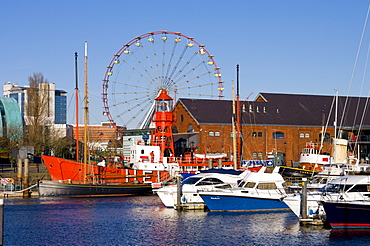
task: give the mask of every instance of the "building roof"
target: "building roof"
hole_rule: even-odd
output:
[[[334,96],[309,95],[293,94],[267,93],[261,93],[252,101],[239,102],[241,103],[242,124],[251,125],[265,125],[320,126],[326,125],[333,126],[335,116],[335,109]],[[182,98],[178,101],[183,105],[199,124],[231,124],[232,118],[232,100],[214,100],[192,99],[184,99]],[[370,115],[364,112],[364,107],[367,103],[367,98],[363,97],[338,97],[338,126],[348,127],[359,126],[363,116],[363,128],[370,128]],[[347,112],[343,113],[345,107]]]

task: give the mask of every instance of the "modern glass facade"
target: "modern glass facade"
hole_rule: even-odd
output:
[[[13,98],[6,98],[2,97],[4,98],[0,98],[0,105],[1,123],[1,127],[0,136],[3,137],[7,136],[6,137],[10,138],[10,140],[19,140],[23,133],[23,126],[21,113],[16,100]]]
[[[57,90],[55,92],[55,124],[66,124],[67,120],[67,99],[66,92]]]
[[[51,83],[44,83],[40,85],[40,89],[47,88],[48,94],[48,106],[45,106],[45,112],[47,112],[47,122],[50,122],[50,124],[67,124],[67,92],[63,90],[55,90],[55,84]],[[27,98],[29,87],[19,87],[18,85],[12,84],[9,82],[4,85],[3,91],[4,93],[4,97],[12,98],[16,100],[21,113],[22,119],[26,125],[28,121],[26,120],[27,116],[25,110],[25,106]]]

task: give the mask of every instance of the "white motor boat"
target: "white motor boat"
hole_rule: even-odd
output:
[[[238,182],[251,171],[246,171],[242,172],[233,170],[225,169],[212,169],[205,172],[191,176],[182,181],[181,186],[181,194],[182,192],[181,201],[182,205],[187,204],[187,205],[204,204],[202,199],[197,192],[202,189],[202,191],[216,188],[221,189],[236,187]],[[177,185],[169,185],[152,191],[160,197],[162,202],[166,207],[170,208],[174,208],[177,200]]]
[[[339,201],[354,200],[356,201],[361,200],[368,199],[370,195],[370,176],[366,175],[348,175],[346,176],[342,176],[331,181],[327,185],[316,191],[312,192],[307,191],[307,217],[314,219],[325,219],[325,211],[321,205],[321,201]],[[284,201],[296,215],[299,218],[301,218],[301,200],[302,194],[298,193],[294,193],[296,194],[291,194],[284,198],[283,202]]]
[[[281,201],[286,195],[284,188],[284,184],[285,182],[282,176],[278,173],[279,167],[275,167],[272,173],[265,173],[266,167],[262,167],[258,172],[251,172],[240,182],[239,187],[227,189],[216,189],[212,191],[201,191],[200,195],[207,207],[211,211],[268,211],[278,211],[289,210],[288,206]]]

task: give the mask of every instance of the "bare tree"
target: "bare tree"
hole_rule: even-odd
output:
[[[34,146],[35,152],[36,155],[40,154],[46,147],[46,142],[49,134],[48,130],[48,126],[51,122],[48,116],[48,112],[50,108],[49,101],[49,94],[45,86],[42,85],[48,84],[48,82],[41,73],[35,73],[28,78],[30,88],[27,91],[27,97],[25,101],[25,120],[27,127],[27,144],[33,146]]]

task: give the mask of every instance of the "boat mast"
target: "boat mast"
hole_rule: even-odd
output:
[[[87,144],[88,142],[88,133],[87,129],[88,123],[88,64],[87,47],[87,43],[85,40],[85,46],[84,65],[84,183],[86,183],[87,177],[87,163],[89,158],[88,155],[88,148]]]
[[[236,103],[236,116],[237,134],[237,165],[239,166],[241,162],[242,153],[241,152],[241,131],[240,112],[240,106],[239,87],[239,65],[238,63],[236,67],[237,71],[237,84]]]
[[[232,123],[233,141],[233,157],[234,169],[237,170],[237,148],[236,139],[235,122],[235,97],[234,86],[234,82],[232,82],[232,117]]]
[[[76,109],[76,132],[75,136],[76,144],[76,161],[79,161],[79,133],[78,110],[78,78],[77,61],[78,54],[79,53],[75,52],[75,93],[76,103],[75,101]]]
[[[336,163],[338,159],[337,156],[337,136],[337,125],[338,109],[338,90],[336,90],[335,93],[335,111],[334,128],[334,158],[334,162]]]

